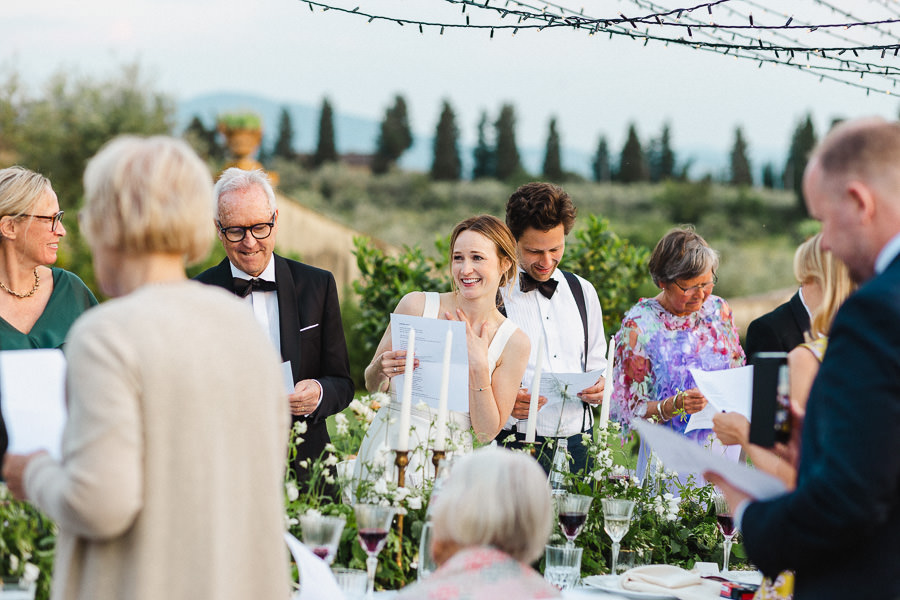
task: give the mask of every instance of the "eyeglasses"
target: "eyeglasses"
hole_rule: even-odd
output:
[[[273,213],[270,222],[264,223],[259,223],[248,226],[239,226],[223,227],[220,221],[216,221],[220,231],[228,241],[235,243],[240,242],[245,238],[248,230],[254,238],[258,240],[266,239],[271,233],[274,223],[275,212]]]
[[[61,211],[49,216],[26,214],[18,215],[21,217],[29,217],[37,219],[45,219],[51,221],[51,232],[56,232],[58,226],[62,219],[64,215],[64,211]]]
[[[697,292],[704,292],[711,291],[717,282],[717,277],[715,274],[713,277],[713,281],[708,283],[700,284],[686,288],[682,286],[675,281],[671,281],[677,287],[686,295],[691,295]]]

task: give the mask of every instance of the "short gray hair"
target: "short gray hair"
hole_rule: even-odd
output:
[[[91,246],[103,245],[118,248],[132,254],[161,253],[181,254],[188,265],[198,262],[207,256],[213,240],[208,227],[212,211],[208,200],[212,186],[211,174],[205,164],[183,140],[165,136],[140,137],[124,134],[109,142],[88,162],[84,175],[85,205],[82,211],[83,231]]]
[[[551,531],[553,520],[551,498],[546,474],[537,462],[528,455],[498,447],[483,447],[454,462],[449,478],[436,494],[433,519],[435,540],[451,540],[461,548],[489,545],[524,563],[529,564],[540,558]]]
[[[677,280],[693,279],[702,275],[708,271],[715,273],[719,265],[718,253],[710,247],[704,239],[694,231],[693,226],[683,226],[672,229],[663,236],[654,249],[649,262],[649,270],[655,285],[671,283]]]
[[[219,201],[222,195],[232,192],[244,190],[256,186],[260,187],[265,193],[269,202],[270,212],[274,213],[277,207],[275,194],[268,176],[262,169],[246,170],[232,167],[225,170],[216,182],[213,193],[217,219],[219,215]]]

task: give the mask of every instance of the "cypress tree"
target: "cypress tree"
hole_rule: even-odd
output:
[[[335,142],[333,119],[333,110],[329,101],[326,97],[323,101],[320,117],[317,148],[313,157],[313,163],[317,168],[327,162],[336,162],[338,158]]]
[[[455,181],[460,179],[461,171],[461,162],[458,147],[459,131],[455,121],[455,114],[448,101],[444,99],[443,106],[437,127],[434,142],[434,156],[431,171],[431,177],[436,180],[442,180]]]
[[[810,114],[798,125],[793,134],[784,173],[784,189],[793,189],[796,195],[799,206],[802,212],[806,212],[805,203],[802,188],[803,175],[809,156],[816,144],[816,137]]]
[[[652,139],[649,145],[646,155],[646,162],[650,181],[657,182],[672,178],[674,176],[675,164],[675,158],[674,153],[671,148],[670,131],[670,126],[666,122],[663,126],[660,137]]]
[[[387,172],[390,168],[413,143],[413,137],[409,124],[406,103],[402,96],[397,95],[394,104],[386,110],[385,115],[382,121],[375,155],[373,159],[373,171],[380,174]]]
[[[629,126],[627,139],[621,153],[621,157],[618,178],[622,183],[632,183],[636,182],[647,181],[648,177],[648,171],[640,141],[637,135],[635,126],[632,122]]]
[[[294,132],[290,113],[286,107],[282,107],[280,115],[278,133],[273,150],[273,156],[280,157],[289,160],[294,159],[296,155],[293,146],[293,140]]]
[[[743,137],[741,128],[737,127],[735,131],[735,139],[731,154],[731,177],[730,181],[732,185],[739,185],[753,186],[752,170],[747,155],[747,145]]]
[[[500,115],[495,123],[496,141],[495,159],[496,163],[496,177],[501,180],[506,180],[513,176],[520,168],[520,159],[516,143],[515,132],[515,123],[516,119],[514,107],[510,104],[504,104],[501,108]]]
[[[771,189],[775,188],[776,178],[774,170],[774,166],[770,163],[766,163],[763,168],[762,175],[762,185],[767,188]]]
[[[611,180],[610,158],[609,154],[608,145],[605,136],[601,135],[594,158],[592,165],[594,180],[598,182],[607,182]]]
[[[562,181],[564,175],[561,164],[560,147],[560,138],[556,126],[556,118],[552,117],[549,123],[549,129],[543,166],[543,177],[549,181]]]
[[[488,141],[487,136],[488,117],[486,112],[483,111],[477,127],[477,144],[473,152],[473,169],[472,178],[477,179],[496,176],[494,160],[494,151]]]

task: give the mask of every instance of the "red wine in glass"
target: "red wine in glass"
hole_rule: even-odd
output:
[[[359,529],[358,536],[360,541],[364,549],[369,553],[374,554],[378,552],[382,543],[386,539],[388,532],[384,529]]]
[[[735,533],[735,529],[732,516],[728,514],[719,513],[716,516],[718,528],[724,536],[729,537],[733,536]]]
[[[323,560],[327,561],[330,551],[328,547],[322,546],[317,546],[312,549],[313,553],[317,556]]]
[[[571,512],[561,512],[558,517],[560,524],[567,539],[575,539],[586,521],[587,515],[586,513]]]

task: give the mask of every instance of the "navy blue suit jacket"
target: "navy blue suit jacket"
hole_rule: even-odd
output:
[[[789,301],[780,305],[770,312],[763,315],[754,320],[749,324],[745,340],[744,349],[748,360],[757,352],[789,352],[798,345],[804,342],[804,334],[810,327],[810,318],[798,291],[793,295]]]
[[[350,372],[348,356],[335,280],[331,272],[274,255],[280,325],[280,339],[282,359],[291,363],[294,384],[302,379],[317,379],[323,387],[323,397],[317,410],[307,417],[293,417],[293,421],[307,422],[307,432],[302,435],[304,441],[298,446],[293,466],[300,480],[304,477],[306,470],[298,465],[301,460],[318,458],[330,440],[326,426],[326,418],[345,409],[353,399],[354,385]],[[217,265],[196,276],[197,281],[222,287],[233,292],[233,278],[227,257]]]
[[[743,514],[743,542],[750,558],[765,574],[772,575],[783,569],[795,569],[797,599],[900,599],[900,257],[883,272],[859,288],[842,306],[833,324],[827,352],[810,394],[802,435],[802,446],[796,491],[770,501],[751,503]]]

